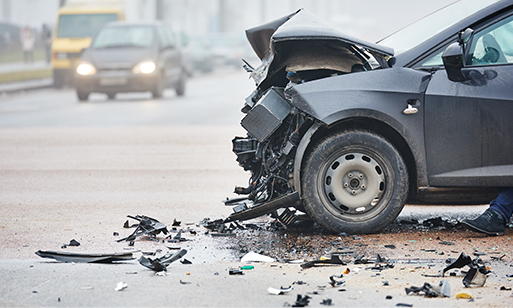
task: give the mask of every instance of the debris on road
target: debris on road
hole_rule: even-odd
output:
[[[461,292],[457,294],[456,293],[456,298],[459,299],[473,299],[473,297],[470,293],[466,292]]]
[[[156,259],[146,258],[143,256],[140,257],[139,262],[142,265],[156,272],[167,271],[167,266],[168,266],[173,262],[183,257],[187,252],[187,250],[183,249],[180,250],[180,251],[174,254],[170,252],[166,253],[163,257],[157,258]]]
[[[229,268],[229,275],[244,275],[244,272],[242,270],[238,269],[231,268],[230,270]]]
[[[463,284],[467,287],[480,287],[484,285],[486,281],[486,275],[490,272],[482,263],[482,259],[475,259],[473,260],[468,256],[463,253],[461,253],[457,260],[452,263],[443,270],[442,275],[443,277],[447,271],[456,268],[462,268],[467,266],[471,269],[467,273],[463,279]]]
[[[329,277],[331,286],[334,287],[336,287],[345,284],[345,281],[343,280],[337,280],[334,278],[343,278],[343,275],[338,276],[334,275],[333,275]]]
[[[298,294],[296,300],[296,302],[291,306],[294,307],[304,307],[308,305],[311,298],[310,296],[306,295],[303,297],[302,295]]]
[[[74,247],[80,246],[80,243],[74,239],[73,239],[71,240],[70,240],[69,244],[64,244],[60,247],[62,248],[63,248],[63,249],[68,247],[69,246],[76,246]]]
[[[287,287],[289,288],[280,287],[280,289],[275,289],[277,288],[270,287],[267,289],[268,293],[269,293],[273,295],[282,295],[288,293],[293,290],[293,287],[291,286]]]
[[[149,236],[153,236],[157,235],[162,232],[167,236],[168,232],[166,225],[153,218],[141,215],[133,216],[128,215],[127,217],[131,218],[135,220],[139,221],[139,224],[128,226],[128,219],[124,225],[125,228],[129,228],[136,227],[135,231],[129,236],[121,239],[117,240],[117,242],[126,241],[130,242],[135,240],[138,237],[145,235]]]
[[[119,282],[116,286],[114,290],[117,292],[117,291],[121,291],[127,288],[128,286],[128,284],[124,282]]]
[[[61,262],[89,263],[111,263],[119,261],[125,261],[134,259],[132,252],[128,252],[108,254],[97,254],[77,253],[73,253],[50,251],[44,251],[40,250],[35,253],[39,256],[43,258],[51,258]]]
[[[273,262],[277,261],[273,258],[263,255],[253,252],[249,252],[241,258],[241,262],[243,263],[254,262],[262,262],[267,263]]]

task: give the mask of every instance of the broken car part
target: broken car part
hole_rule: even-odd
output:
[[[280,289],[275,289],[277,288],[270,287],[267,289],[268,293],[272,294],[273,295],[282,295],[288,293],[293,290],[293,287],[291,286],[287,287],[289,288],[285,288],[281,287]]]
[[[140,257],[139,262],[142,265],[156,272],[167,271],[167,266],[168,266],[173,262],[183,257],[187,252],[187,250],[183,249],[182,249],[178,252],[173,254],[171,252],[165,253],[167,254],[162,257],[156,259],[146,258],[143,256]]]
[[[277,261],[273,258],[263,255],[254,252],[250,252],[248,253],[242,257],[240,261],[243,263],[252,262],[263,262],[268,263]]]
[[[60,247],[62,248],[65,248],[69,246],[80,246],[80,243],[74,239],[73,239],[71,240],[70,240],[69,244],[64,244]]]
[[[39,256],[43,258],[51,258],[61,262],[89,263],[110,263],[120,261],[134,260],[133,254],[130,252],[119,253],[109,254],[98,254],[76,253],[59,252],[51,251],[42,251],[40,250],[35,253]]]
[[[168,232],[166,225],[153,218],[141,215],[133,216],[128,215],[127,217],[137,220],[140,224],[129,226],[130,227],[136,227],[135,231],[128,237],[117,240],[117,242],[126,241],[130,242],[135,240],[138,236],[146,236],[144,235],[151,236],[156,235],[160,233],[167,234]],[[124,225],[125,229],[128,226],[127,221]]]
[[[481,259],[475,259],[473,260],[468,256],[463,253],[461,253],[459,257],[455,261],[445,268],[444,268],[442,272],[443,277],[447,271],[456,268],[462,268],[467,266],[471,269],[467,273],[463,279],[463,284],[467,287],[471,287],[475,286],[479,287],[484,285],[486,281],[486,275],[490,272],[484,264],[480,264]]]

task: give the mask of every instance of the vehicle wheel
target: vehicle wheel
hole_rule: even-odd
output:
[[[154,86],[154,89],[151,91],[153,99],[154,98],[160,98],[162,97],[165,85],[165,79],[164,74],[161,73]]]
[[[111,100],[115,99],[116,93],[106,93],[109,100]]]
[[[87,101],[90,94],[89,92],[78,89],[76,91],[78,99],[80,100],[78,101],[84,102],[82,101]]]
[[[175,89],[177,96],[183,96],[185,95],[186,85],[186,75],[187,74],[183,73],[177,85],[176,85]]]
[[[59,89],[63,88],[65,83],[65,77],[63,72],[61,71],[54,70],[53,73],[53,87]]]
[[[406,201],[408,190],[408,174],[404,161],[393,145],[381,136],[369,131],[361,130],[349,130],[323,138],[310,152],[303,167],[302,178],[303,204],[308,215],[321,225],[330,231],[336,233],[345,232],[349,234],[376,233],[389,224],[398,216]]]

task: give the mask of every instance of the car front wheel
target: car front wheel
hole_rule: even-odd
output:
[[[308,153],[302,174],[303,205],[306,211],[315,221],[330,231],[336,233],[345,232],[351,234],[361,234],[378,232],[393,221],[399,214],[405,204],[408,192],[408,173],[404,162],[400,154],[390,142],[381,136],[367,130],[347,130],[324,138]]]
[[[76,91],[79,101],[83,102],[88,100],[90,93],[86,91],[79,89],[76,90]]]

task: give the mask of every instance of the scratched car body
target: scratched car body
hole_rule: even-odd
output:
[[[262,62],[259,67],[244,66],[256,83],[256,90],[247,98],[242,110],[245,114],[241,122],[248,135],[233,139],[233,148],[239,164],[251,174],[248,186],[234,189],[242,197],[226,201],[235,210],[227,220],[244,220],[270,213],[285,224],[295,221],[301,211],[331,232],[364,233],[379,232],[397,217],[405,204],[482,204],[491,200],[500,187],[513,186],[513,45],[513,1],[484,1],[464,0],[455,3],[374,44],[347,36],[318,17],[304,10],[246,31],[248,39]]]

